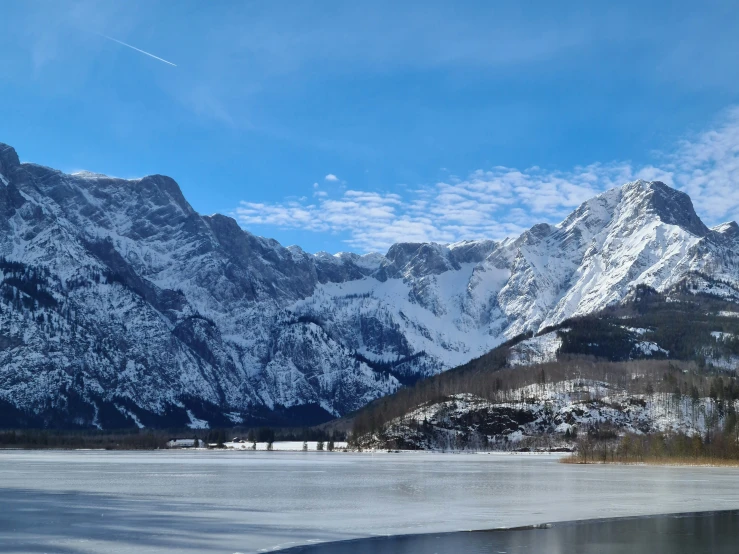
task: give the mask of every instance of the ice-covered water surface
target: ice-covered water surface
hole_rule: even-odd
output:
[[[739,469],[564,465],[551,455],[451,454],[412,453],[396,454],[288,452],[54,452],[0,451],[0,546],[1,551],[106,552],[258,552],[310,543],[366,536],[497,528],[566,520],[739,508]]]

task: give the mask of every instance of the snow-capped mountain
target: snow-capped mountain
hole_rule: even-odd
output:
[[[687,195],[658,182],[637,181],[611,190],[584,203],[559,225],[538,224],[514,240],[462,242],[448,245],[399,243],[381,254],[311,254],[244,231],[230,217],[197,215],[172,179],[159,174],[129,181],[90,173],[69,174],[20,161],[12,147],[0,144],[0,361],[0,416],[11,422],[87,426],[219,424],[261,417],[291,420],[345,414],[422,376],[437,373],[483,354],[512,336],[552,325],[574,315],[591,313],[624,298],[636,284],[644,283],[662,291],[690,279],[697,286],[720,278],[726,298],[739,298],[739,227],[733,222],[709,230],[698,218]]]

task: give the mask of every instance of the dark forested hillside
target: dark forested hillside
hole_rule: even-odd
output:
[[[566,321],[556,327],[562,342],[559,353],[590,355],[613,361],[654,357],[696,362],[700,367],[709,366],[732,370],[739,364],[739,360],[732,359],[739,354],[739,305],[706,293],[692,294],[680,285],[666,295],[644,286],[637,287],[627,302],[608,308],[600,313]],[[635,345],[645,342],[652,343],[662,350],[644,351],[635,350]]]

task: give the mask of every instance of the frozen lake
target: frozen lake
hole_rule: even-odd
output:
[[[543,455],[406,453],[402,454],[269,452],[104,452],[0,451],[0,551],[5,552],[237,552],[258,552],[304,544],[369,536],[498,528],[568,520],[739,508],[739,469],[599,466],[576,466],[557,463],[557,456]]]

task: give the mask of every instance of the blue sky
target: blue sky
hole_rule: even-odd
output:
[[[0,141],[14,145],[23,159],[71,171],[83,169],[129,178],[160,172],[175,178],[197,211],[233,214],[246,229],[310,251],[383,250],[395,240],[453,241],[465,238],[503,238],[540,221],[556,222],[581,201],[599,191],[637,177],[660,178],[690,193],[701,216],[710,224],[739,217],[739,82],[739,11],[734,2],[671,2],[575,3],[529,2],[310,2],[33,2],[4,3],[0,27]],[[124,42],[177,65],[169,65],[100,35]]]

